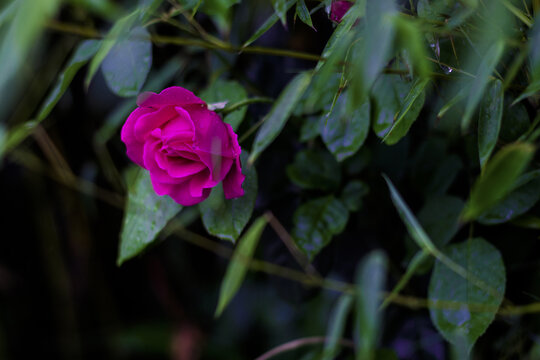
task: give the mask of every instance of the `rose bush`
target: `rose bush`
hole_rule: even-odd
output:
[[[137,102],[138,107],[130,114],[122,128],[121,137],[126,146],[128,158],[149,171],[153,187],[158,195],[168,195],[179,204],[186,206],[197,204],[208,197],[212,189],[222,181],[224,193],[227,199],[238,197],[244,194],[242,186],[245,177],[242,173],[240,158],[241,149],[238,143],[237,136],[230,125],[223,122],[219,115],[208,109],[206,103],[191,92],[181,87],[169,87],[158,94],[152,93],[144,93],[139,96]]]

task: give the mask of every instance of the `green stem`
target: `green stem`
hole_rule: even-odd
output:
[[[244,106],[246,106],[255,103],[270,103],[274,101],[274,99],[267,97],[255,97],[247,99],[246,99],[230,105],[218,111],[224,114],[227,114],[232,112]]]

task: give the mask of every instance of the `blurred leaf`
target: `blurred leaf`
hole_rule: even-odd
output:
[[[516,182],[514,186],[514,190],[509,194],[499,203],[485,213],[479,216],[478,221],[483,224],[487,225],[504,223],[524,214],[534,206],[540,199],[540,171],[536,170],[522,175]]]
[[[0,33],[0,53],[0,63],[2,67],[2,71],[0,71],[0,94],[7,94],[9,91],[9,82],[15,78],[18,74],[21,66],[29,61],[28,54],[34,44],[40,35],[41,31],[47,20],[53,16],[60,4],[60,0],[16,0],[10,5],[4,8],[6,19],[12,19],[4,31]]]
[[[139,0],[139,8],[141,9],[142,15],[141,22],[144,23],[150,18],[153,16],[156,16],[160,14],[155,14],[159,7],[163,1],[164,0]]]
[[[511,142],[516,140],[529,130],[530,125],[531,125],[529,116],[524,104],[518,103],[510,106],[510,101],[505,101],[499,138],[505,142]]]
[[[536,95],[540,92],[540,13],[535,17],[533,28],[530,30],[528,42],[529,54],[529,60],[531,71],[531,80],[529,85],[524,91],[514,102],[514,104],[522,100],[527,97],[531,96]]]
[[[455,235],[459,229],[459,217],[465,204],[462,200],[456,197],[447,195],[430,197],[418,213],[418,220],[425,231],[436,247],[441,247],[447,244]]]
[[[279,19],[280,19],[283,26],[286,27],[286,15],[289,8],[287,5],[287,1],[285,0],[271,0],[275,13]]]
[[[380,329],[382,321],[382,313],[379,309],[381,301],[381,295],[384,290],[386,281],[387,261],[386,255],[380,249],[367,254],[357,269],[355,281],[356,287],[356,306],[355,304],[356,317],[354,338],[356,347],[356,360],[375,360],[376,349],[380,333]]]
[[[221,284],[218,304],[216,309],[215,316],[219,317],[238,291],[244,279],[260,237],[266,225],[267,221],[265,217],[262,216],[256,219],[239,241],[227,268],[225,276]]]
[[[112,91],[119,96],[128,97],[134,96],[138,94],[143,86],[151,67],[152,61],[152,45],[149,32],[144,27],[135,27],[130,32],[128,36],[116,42],[103,61],[101,68],[107,84]]]
[[[248,46],[255,41],[270,29],[279,19],[278,15],[275,13],[273,13],[258,29],[242,46],[242,47],[246,47]],[[289,10],[296,2],[296,0],[288,0],[284,3],[286,8],[285,12]]]
[[[120,265],[127,260],[141,253],[147,246],[153,242],[158,234],[165,226],[183,207],[176,203],[168,196],[158,196],[153,189],[148,171],[141,169],[136,169],[136,177],[128,185],[127,203],[120,238],[119,255],[118,253],[117,264]]]
[[[296,243],[303,252],[306,253],[311,261],[331,240],[333,235],[337,235],[343,231],[348,221],[348,212],[344,205],[338,200],[334,196],[330,195],[322,198],[318,198],[307,202],[300,206],[295,212],[293,220],[295,225],[293,230],[292,235]]]
[[[502,56],[504,51],[504,40],[499,40],[489,47],[482,59],[478,67],[475,78],[472,81],[466,101],[466,104],[464,114],[462,121],[462,130],[466,130],[469,126],[470,120],[478,104],[482,98],[490,77]]]
[[[102,41],[99,49],[91,61],[89,67],[85,80],[85,85],[87,89],[95,74],[104,60],[116,43],[122,41],[128,36],[131,29],[140,18],[140,9],[137,9],[128,15],[118,20],[113,26]]]
[[[361,209],[362,205],[362,201],[363,197],[369,193],[369,186],[363,182],[358,180],[353,180],[346,185],[343,190],[341,195],[341,199],[342,203],[346,206],[349,211],[357,211]]]
[[[108,20],[112,20],[116,19],[121,15],[122,11],[120,6],[114,2],[109,0],[69,0],[67,1],[77,6],[81,6],[85,8],[91,12],[96,14]]]
[[[376,1],[367,1],[365,7],[365,27],[360,36],[363,37],[361,42],[356,46],[352,56],[355,60],[355,65],[351,70],[350,94],[354,100],[353,106],[359,105],[363,103],[368,92],[388,61],[394,38],[394,30],[393,18],[397,13],[394,0],[380,0]]]
[[[203,0],[201,7],[201,12],[211,16],[214,21],[222,31],[228,32],[230,27],[231,17],[232,14],[231,9],[232,6],[240,2],[240,0]],[[194,14],[191,15],[194,16]]]
[[[401,108],[402,104],[410,89],[410,85],[402,77],[394,75],[381,75],[374,84],[371,94],[373,99],[374,107],[372,126],[373,130],[378,137],[383,138],[388,132],[392,126],[395,118]]]
[[[218,237],[235,243],[242,231],[249,221],[251,217],[257,195],[257,175],[255,167],[244,165],[242,171],[246,177],[242,186],[245,192],[243,196],[235,199],[225,199],[222,186],[221,184],[215,187],[208,198],[199,205],[202,221],[208,233]],[[242,155],[242,164],[246,163],[247,154],[243,150]]]
[[[338,356],[340,348],[340,344],[339,342],[342,338],[344,332],[348,314],[349,314],[354,299],[352,295],[344,294],[338,300],[330,315],[330,323],[326,335],[328,340],[325,343],[324,350],[319,360],[333,360]]]
[[[491,82],[488,86],[480,107],[478,125],[478,144],[480,164],[482,168],[490,156],[497,142],[501,125],[504,101],[504,93],[502,89],[502,82],[498,79]]]
[[[424,104],[425,98],[425,94],[424,89],[430,79],[417,79],[412,87],[410,91],[404,100],[400,112],[396,115],[396,119],[393,126],[383,139],[386,144],[391,145],[397,143],[400,139],[406,135],[414,121],[416,120]]]
[[[420,224],[390,180],[389,178],[384,175],[383,176],[390,190],[392,201],[407,229],[409,234],[418,245],[420,248],[432,253],[436,248],[431,240]]]
[[[512,189],[513,184],[526,168],[534,153],[535,149],[533,145],[525,143],[514,143],[504,147],[491,159],[486,163],[485,170],[476,181],[472,189],[469,200],[462,215],[463,220],[468,221],[473,220],[490,209],[502,200]]]
[[[282,92],[274,104],[268,115],[266,116],[263,124],[257,133],[255,138],[251,155],[248,162],[253,163],[260,154],[269,146],[282,130],[302,95],[310,83],[311,77],[310,73],[301,73],[294,78],[286,87]]]
[[[321,119],[317,116],[307,116],[305,118],[300,131],[300,141],[305,142],[313,139],[317,137],[320,133],[320,128],[319,124]]]
[[[22,124],[20,124],[9,130],[3,143],[4,145],[0,152],[0,157],[4,154],[20,144],[25,138],[31,134],[37,125],[47,117],[66,91],[74,77],[81,67],[85,65],[88,61],[95,53],[100,43],[98,40],[85,40],[79,45],[58,78],[56,83],[43,103],[35,119]]]
[[[300,19],[304,23],[314,29],[313,25],[309,11],[306,5],[304,0],[298,0],[296,4],[296,13],[295,13]]]
[[[370,122],[370,105],[368,100],[359,107],[349,113],[347,104],[348,98],[345,93],[342,93],[331,112],[326,116],[322,116],[320,122],[320,130],[321,136],[325,144],[330,151],[336,158],[340,162],[356,153],[363,144],[368,134]]]
[[[438,165],[426,180],[427,180],[426,186],[423,189],[426,195],[444,194],[452,184],[463,166],[463,163],[457,155],[454,154],[447,156],[440,161]]]
[[[199,94],[201,98],[208,103],[226,102],[228,104],[236,103],[247,99],[247,93],[240,83],[233,81],[227,81],[218,79],[203,91]],[[232,126],[233,130],[237,130],[244,118],[247,110],[247,106],[243,106],[224,116],[224,121]]]
[[[493,294],[482,289],[458,275],[443,264],[437,261],[431,277],[428,293],[428,299],[434,304],[430,308],[430,315],[434,324],[444,338],[453,344],[464,346],[469,353],[478,337],[482,335],[493,320],[499,307],[502,302],[505,289],[506,277],[504,264],[498,250],[480,237],[458,244],[448,246],[444,252],[450,259],[459,264],[482,281],[488,284],[497,290],[497,294]],[[451,309],[447,302],[454,302],[456,307]]]
[[[412,61],[413,67],[410,69],[412,74],[417,74],[419,77],[425,79],[430,77],[430,65],[427,59],[428,55],[426,49],[424,38],[420,30],[420,26],[413,21],[403,16],[395,16],[393,19],[400,42],[401,47],[405,48]]]
[[[331,155],[326,151],[318,149],[311,149],[298,152],[295,156],[294,163],[288,166],[286,170],[287,174],[293,183],[303,188],[310,189],[318,189],[327,191],[331,191],[335,189],[339,186],[341,179],[341,173],[339,165]]]

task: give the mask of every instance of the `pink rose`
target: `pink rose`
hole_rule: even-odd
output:
[[[335,22],[339,23],[342,19],[348,10],[352,7],[353,3],[349,1],[339,0],[335,1],[332,1],[330,15],[330,19]]]
[[[206,103],[187,90],[181,87],[169,87],[158,94],[152,93],[144,93],[139,96],[137,102],[138,107],[128,117],[121,131],[121,138],[127,148],[127,154],[131,160],[149,171],[154,190],[159,195],[168,195],[179,204],[186,206],[197,204],[208,197],[213,187],[223,181],[224,196],[228,199],[243,196],[242,184],[245,177],[241,171],[240,155],[241,151],[236,135],[230,125],[225,123],[216,113],[207,109]]]

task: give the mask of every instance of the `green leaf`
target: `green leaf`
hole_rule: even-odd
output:
[[[282,130],[294,109],[310,82],[312,76],[308,73],[301,73],[292,80],[282,92],[274,104],[270,112],[266,117],[263,124],[257,133],[255,139],[253,146],[252,153],[248,161],[249,163],[253,163],[256,159],[272,142],[279,134]]]
[[[382,321],[382,313],[379,309],[386,281],[387,259],[385,255],[382,251],[376,250],[366,256],[357,268],[355,284],[356,284],[356,315],[354,340],[356,345],[356,360],[375,360],[376,349],[380,334],[380,329]]]
[[[227,268],[225,276],[221,284],[219,298],[215,316],[219,317],[239,289],[244,279],[260,237],[267,223],[266,217],[262,216],[256,219],[239,241],[234,253]]]
[[[462,121],[462,130],[466,130],[469,126],[470,120],[478,104],[482,98],[490,77],[494,70],[496,70],[496,66],[504,53],[504,40],[498,40],[489,48],[483,56],[477,70],[476,75],[470,87],[466,102],[465,109]]]
[[[513,184],[525,169],[533,156],[535,149],[533,145],[525,143],[514,143],[504,147],[486,164],[485,169],[481,176],[477,179],[472,189],[469,200],[462,215],[463,220],[468,221],[473,220],[494,206],[504,198],[512,189]]]
[[[489,243],[479,237],[459,244],[448,246],[444,252],[451,260],[465,268],[477,278],[497,290],[496,293],[488,292],[469,281],[458,275],[440,262],[436,262],[431,278],[428,293],[428,297],[432,305],[430,309],[430,315],[434,324],[444,338],[454,345],[460,345],[466,348],[469,353],[475,342],[485,331],[492,322],[499,307],[502,302],[505,289],[506,277],[505,268],[499,251]]]
[[[504,101],[504,93],[502,89],[502,82],[497,79],[489,84],[480,108],[478,124],[478,146],[480,165],[483,167],[491,155],[497,142],[501,125]]]
[[[120,238],[119,255],[118,253],[117,264],[120,265],[127,260],[139,254],[149,245],[154,241],[159,233],[165,226],[183,207],[176,203],[168,196],[158,196],[153,189],[148,171],[141,169],[137,169],[135,179],[128,186],[128,190],[127,203]]]
[[[304,23],[314,29],[313,24],[311,18],[310,13],[306,5],[304,0],[298,0],[296,4],[296,14],[300,19]]]
[[[420,248],[432,253],[437,250],[435,246],[420,224],[390,180],[386,175],[383,175],[391,194],[391,199],[407,229],[409,234],[418,245]]]
[[[320,133],[320,128],[319,124],[320,117],[316,116],[307,116],[305,118],[300,131],[300,141],[305,142],[316,138]]]
[[[152,46],[149,31],[142,27],[135,27],[130,31],[128,36],[116,42],[103,61],[101,68],[107,84],[114,93],[120,96],[127,97],[136,96],[140,91],[144,84],[151,67],[152,61]]]
[[[354,300],[353,296],[344,293],[339,299],[330,316],[330,323],[327,332],[327,340],[325,343],[324,349],[322,354],[320,360],[332,360],[336,358],[340,349],[340,341],[343,335],[345,328],[347,318]]]
[[[528,131],[531,125],[530,119],[527,110],[523,104],[519,103],[513,105],[509,105],[509,101],[505,101],[499,138],[504,142],[512,142],[517,140]]]
[[[210,234],[235,243],[238,238],[251,217],[257,195],[257,174],[254,166],[244,165],[242,171],[246,177],[242,186],[245,192],[243,196],[235,199],[225,199],[222,186],[221,184],[215,187],[208,198],[199,205],[203,224],[208,232]],[[242,158],[244,164],[248,154],[243,153]]]
[[[531,71],[531,82],[524,91],[514,102],[514,104],[522,100],[527,97],[537,95],[540,91],[540,23],[540,15],[537,15],[535,19],[533,27],[530,31],[528,44],[529,50],[529,55]]]
[[[140,9],[137,9],[128,15],[118,20],[113,26],[102,41],[99,49],[91,61],[89,67],[85,80],[85,86],[88,88],[94,76],[102,63],[116,43],[125,39],[129,34],[130,30],[140,18]]]
[[[358,151],[363,144],[368,134],[370,122],[370,103],[367,101],[359,107],[349,113],[347,104],[348,98],[345,93],[342,93],[331,112],[326,116],[321,116],[320,130],[321,136],[328,149],[336,158],[340,162],[353,155]]]
[[[420,30],[420,24],[416,24],[414,21],[402,16],[397,16],[393,18],[397,33],[402,47],[407,50],[407,53],[412,61],[411,75],[416,74],[421,78],[428,78],[430,75],[431,66],[427,59],[428,57],[423,34]]]
[[[270,29],[279,19],[278,15],[275,13],[273,13],[257,30],[242,46],[242,47],[246,47],[248,46],[255,41]],[[285,4],[286,8],[286,12],[287,11],[296,3],[296,0],[287,0]]]
[[[418,220],[429,237],[436,246],[441,247],[447,244],[455,235],[459,229],[459,218],[465,204],[462,200],[456,197],[447,195],[430,197],[418,213]]]
[[[279,19],[280,19],[283,26],[286,27],[286,15],[289,8],[287,6],[287,1],[285,0],[271,0],[275,13]]]
[[[371,94],[373,101],[374,109],[373,114],[372,129],[379,138],[384,138],[392,126],[395,118],[401,109],[403,102],[410,90],[410,86],[409,83],[399,76],[393,75],[388,75],[382,74],[374,84]]]
[[[302,205],[296,210],[293,218],[294,226],[292,235],[296,243],[303,252],[307,254],[311,261],[331,240],[333,236],[342,232],[347,224],[348,218],[348,212],[344,205],[338,200],[334,196],[330,195],[325,197],[312,200]]]
[[[363,182],[358,180],[353,180],[346,185],[343,190],[341,195],[341,199],[342,203],[346,206],[349,211],[357,211],[361,209],[362,205],[362,201],[363,197],[369,193],[369,186]]]
[[[341,173],[339,165],[331,155],[326,151],[318,149],[310,149],[298,152],[292,165],[287,166],[286,172],[292,182],[301,187],[307,189],[317,189],[331,191],[335,189],[339,186],[341,179]]]
[[[413,85],[410,91],[404,100],[400,111],[397,115],[393,126],[383,139],[386,144],[391,145],[396,143],[407,134],[411,126],[417,118],[424,104],[425,98],[425,93],[424,89],[430,79],[417,79]]]
[[[241,84],[235,81],[227,81],[219,79],[210,85],[210,86],[200,93],[201,98],[208,103],[220,103],[224,102],[230,105],[247,99],[247,93]],[[233,130],[237,130],[244,118],[247,110],[247,106],[243,106],[224,116],[224,121],[232,126]]]
[[[540,171],[536,170],[523,175],[517,180],[513,191],[502,200],[502,201],[485,213],[479,216],[478,221],[483,224],[487,225],[498,224],[513,220],[514,219],[530,210],[540,199]]]

